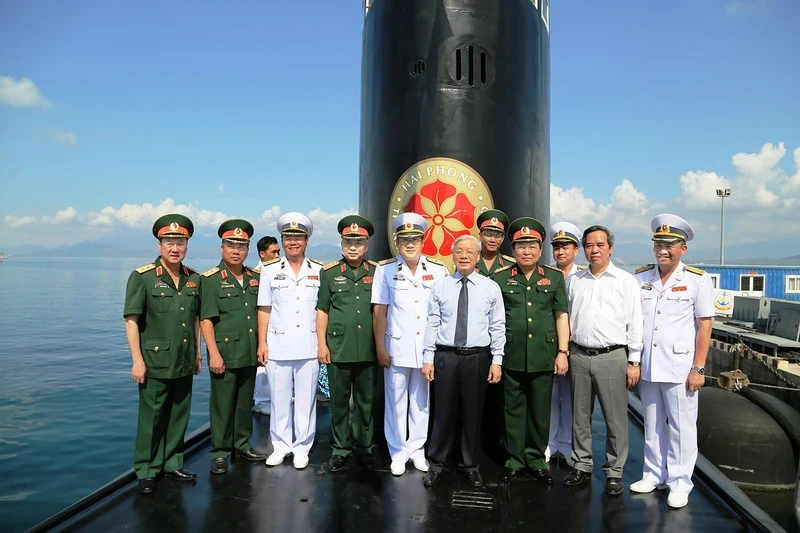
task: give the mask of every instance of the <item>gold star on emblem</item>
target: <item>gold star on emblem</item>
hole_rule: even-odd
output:
[[[528,235],[530,234],[530,230],[527,226],[523,226],[520,231],[521,234],[524,235]]]
[[[405,229],[413,229],[413,223],[409,222],[406,222],[405,225]]]
[[[565,235],[565,233],[563,229],[562,230],[558,230],[558,231],[555,236],[557,237],[561,237]]]
[[[492,217],[491,219],[491,223],[494,225],[498,225],[499,221],[496,217]]]
[[[352,225],[351,223],[350,230],[353,232],[358,232],[359,227],[357,223],[353,223]]]
[[[290,227],[295,228],[299,227],[298,226],[298,223],[296,221],[292,221],[290,224]]]
[[[172,222],[169,227],[171,231],[177,231],[179,228],[179,224],[176,222]]]
[[[243,232],[242,233],[242,229],[237,227],[238,228],[235,228],[233,232],[234,236],[239,237],[241,237]]]
[[[659,232],[665,233],[669,233],[670,231],[670,227],[668,224],[664,224],[660,226]]]

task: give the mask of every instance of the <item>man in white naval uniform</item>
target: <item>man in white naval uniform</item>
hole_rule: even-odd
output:
[[[635,272],[639,283],[643,310],[643,348],[641,364],[640,394],[644,410],[645,442],[643,479],[632,484],[630,490],[636,493],[648,493],[665,485],[669,488],[668,505],[674,508],[684,507],[688,502],[688,496],[693,487],[691,479],[697,456],[697,434],[698,392],[704,383],[704,369],[710,342],[714,312],[714,289],[711,277],[702,270],[684,265],[682,258],[694,233],[689,223],[676,215],[662,214],[651,220],[656,265],[648,265]]]
[[[266,375],[266,367],[259,365],[257,369],[255,386],[253,411],[268,415],[270,414],[270,393],[268,379]],[[277,239],[272,236],[263,236],[257,243],[257,249],[259,257],[259,262],[252,270],[260,274],[260,270],[264,264],[280,256],[280,249]]]
[[[424,335],[427,321],[427,307],[433,283],[449,274],[442,263],[421,255],[423,236],[428,224],[421,215],[414,213],[402,213],[393,219],[392,226],[399,255],[396,259],[382,261],[376,269],[371,300],[374,305],[373,324],[378,362],[384,367],[385,405],[384,417],[385,435],[392,461],[390,468],[393,475],[398,476],[405,472],[407,463],[410,459],[418,470],[427,472],[428,467],[423,448],[427,438],[429,415],[429,384],[422,372]]]
[[[316,429],[316,395],[319,364],[317,357],[316,306],[321,264],[305,257],[308,240],[313,231],[312,220],[299,212],[290,212],[279,218],[277,225],[281,238],[284,256],[266,263],[261,269],[258,299],[258,356],[260,364],[265,364],[272,396],[272,412],[270,420],[270,434],[274,452],[266,460],[267,466],[278,466],[291,452],[295,468],[302,469],[308,465],[308,454],[314,440]]]
[[[572,404],[570,379],[568,375],[564,376],[556,374],[554,378],[551,405],[550,427],[548,446],[545,451],[545,461],[549,462],[551,458],[560,454],[569,467],[573,467],[572,454]],[[579,251],[582,234],[578,227],[568,222],[557,222],[551,226],[550,232],[553,257],[557,268],[562,271],[566,284],[571,276],[580,269],[586,269],[575,264],[575,260]]]

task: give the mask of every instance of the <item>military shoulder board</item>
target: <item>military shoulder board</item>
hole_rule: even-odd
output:
[[[516,261],[514,257],[503,254],[501,254],[501,256],[504,260],[512,262],[514,262]]]
[[[386,265],[397,261],[397,258],[389,258],[391,259],[386,259],[379,262],[378,264],[381,265]]]
[[[134,270],[138,273],[142,274],[156,268],[155,264],[151,263],[140,267]]]
[[[375,261],[369,260],[366,262],[373,266],[378,266],[378,263]]]
[[[336,266],[340,263],[340,260],[334,260],[322,266],[322,270],[326,271]]]
[[[187,276],[200,274],[199,273],[199,272],[185,265],[183,265],[184,272]]]
[[[314,263],[319,265],[323,265],[324,264],[320,261],[315,259],[309,258],[308,258],[310,261]]]
[[[443,266],[445,266],[445,264],[440,260],[439,259],[427,256],[426,257],[428,262],[438,265]]]
[[[689,266],[685,266],[685,270],[694,274],[701,275],[705,274],[706,273],[704,270],[694,267]]]
[[[508,265],[494,271],[492,274],[497,274],[501,272],[503,272],[512,268],[512,265]]]
[[[649,264],[640,268],[635,271],[635,274],[637,274],[651,270],[656,266],[653,264]]]
[[[220,271],[219,267],[215,267],[209,270],[208,270],[202,274],[205,277],[209,277],[215,274]]]
[[[552,270],[559,271],[559,272],[561,271],[557,268],[553,266],[545,264],[544,267]]]

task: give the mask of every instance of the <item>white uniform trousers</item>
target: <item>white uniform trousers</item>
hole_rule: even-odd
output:
[[[656,485],[666,482],[671,492],[689,494],[694,486],[691,479],[698,453],[697,442],[697,429],[698,399],[697,392],[688,391],[685,383],[665,383],[640,380],[639,387],[644,413],[645,441],[643,478]]]
[[[317,358],[311,359],[279,361],[269,359],[267,363],[267,374],[272,394],[270,424],[270,435],[275,452],[283,454],[307,455],[314,441],[316,430],[316,398],[319,363]],[[292,406],[293,392],[295,400]]]
[[[427,437],[429,418],[429,384],[420,369],[392,366],[384,369],[385,399],[385,436],[392,461],[407,462],[411,459],[424,460],[424,447]]]
[[[265,402],[270,402],[270,388],[268,378],[266,372],[266,367],[258,366],[255,381],[255,388],[254,401],[256,405]]]
[[[572,408],[571,385],[568,377],[556,375],[554,378],[551,404],[550,425],[548,444],[548,450],[551,457],[555,457],[559,452],[566,458],[571,458],[572,452]]]

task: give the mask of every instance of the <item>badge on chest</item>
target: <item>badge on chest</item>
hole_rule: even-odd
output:
[[[683,292],[687,291],[688,287],[686,286],[676,286],[671,289],[672,292]]]
[[[156,283],[154,287],[158,289],[166,289],[170,288],[169,285],[162,281],[160,281]]]
[[[317,281],[319,280],[319,276],[317,275],[309,275],[308,274],[307,279],[315,281]]]
[[[285,274],[281,273],[278,273],[277,275],[276,273],[273,279],[278,281],[285,280],[286,278]]]
[[[642,290],[652,290],[652,284],[649,282],[645,282],[641,287]]]
[[[185,285],[186,288],[195,288],[197,287],[197,283],[192,281],[187,281]]]
[[[425,281],[432,281],[434,280],[434,276],[431,274],[427,274],[422,276],[422,280]]]
[[[395,281],[405,281],[405,279],[404,275],[397,273],[399,274],[395,274],[392,279]]]
[[[551,285],[551,280],[548,278],[544,278],[539,280],[538,280],[536,284],[542,286]]]
[[[343,285],[347,283],[347,279],[343,276],[338,276],[333,279],[334,283],[334,285]]]

